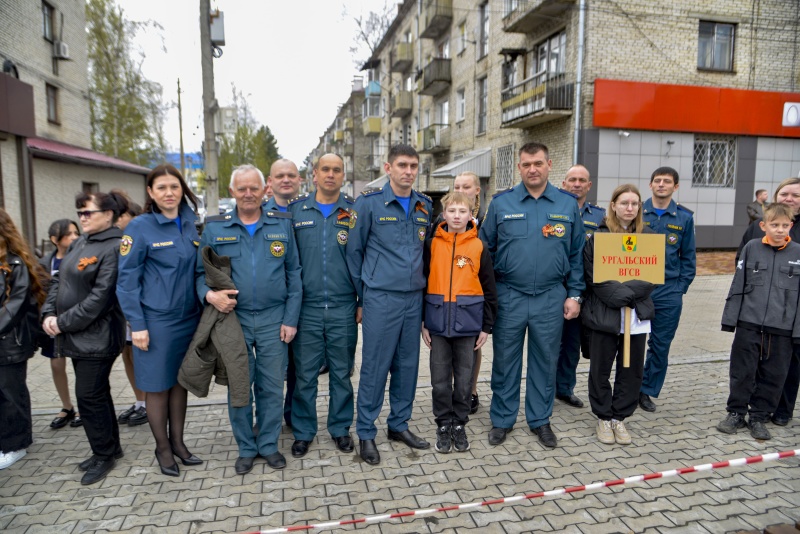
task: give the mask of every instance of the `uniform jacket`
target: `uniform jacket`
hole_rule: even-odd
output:
[[[356,201],[354,211],[356,219],[350,232],[346,249],[348,269],[360,301],[363,295],[363,285],[375,289],[406,292],[422,290],[425,286],[422,252],[432,209],[432,199],[412,189],[408,216],[391,188],[391,183],[387,182],[382,190],[364,191]]]
[[[255,234],[252,238],[239,218],[236,209],[225,214],[208,218],[201,240],[200,247],[210,246],[217,254],[231,258],[232,277],[234,284],[238,290],[236,311],[240,313],[274,311],[278,321],[287,326],[296,327],[299,317],[302,295],[301,267],[289,213],[271,210],[262,205],[262,214],[257,223]],[[205,282],[205,269],[202,256],[198,254],[195,276],[196,287],[199,298],[203,303],[209,288]]]
[[[176,316],[191,317],[200,313],[200,305],[196,295],[194,274],[197,258],[199,239],[194,222],[196,217],[190,206],[181,203],[180,213],[181,228],[172,220],[159,213],[145,213],[133,219],[126,228],[120,247],[119,273],[117,283],[117,295],[126,318],[134,332],[148,329],[146,319],[155,320],[160,316]]]
[[[31,288],[29,272],[24,262],[15,254],[7,252],[7,265],[0,269],[0,366],[18,363],[22,362],[33,356],[37,346],[37,339],[40,334],[38,302],[31,292]]]
[[[735,259],[737,265],[742,251],[747,243],[754,239],[761,240],[765,235],[764,231],[760,228],[761,217],[759,219],[751,223],[746,230],[738,247]],[[794,216],[793,225],[790,229],[789,235],[793,242],[800,244],[800,217]]]
[[[665,213],[660,218],[653,210],[652,198],[643,203],[643,220],[650,229],[657,233],[666,234],[665,269],[665,289],[675,288],[685,294],[694,279],[696,272],[696,262],[695,231],[692,211],[671,200]]]
[[[292,201],[289,206],[302,268],[303,296],[303,305],[317,307],[338,306],[355,303],[357,297],[355,288],[347,268],[346,253],[346,246],[348,242],[351,222],[356,222],[351,212],[355,201],[342,192],[327,220],[318,208],[315,191]]]
[[[558,285],[565,285],[568,296],[580,296],[584,289],[582,249],[586,240],[584,227],[574,195],[561,192],[549,183],[539,199],[532,198],[523,183],[494,195],[480,230],[481,239],[487,244],[493,263],[497,282],[506,284],[518,291],[531,295],[541,294]]]
[[[752,240],[743,248],[735,273],[723,312],[722,321],[722,330],[732,332],[737,327],[768,333],[793,337],[796,343],[800,343],[800,314],[798,314],[798,296],[800,288],[800,244],[790,241],[786,246],[779,250],[758,240]]]
[[[205,307],[197,328],[178,373],[178,382],[188,391],[201,398],[207,396],[212,375],[216,375],[216,383],[229,386],[230,402],[233,407],[249,406],[250,379],[249,374],[248,351],[237,313],[221,313],[212,305]],[[231,276],[231,263],[229,258],[219,256],[207,245],[199,252],[204,265],[206,286],[215,290],[236,289]]]
[[[584,274],[587,286],[583,304],[581,308],[581,319],[584,326],[590,329],[619,335],[620,327],[620,309],[624,307],[630,307],[635,309],[637,317],[642,321],[654,319],[655,313],[655,307],[650,296],[655,287],[652,283],[639,280],[633,280],[625,282],[609,281],[594,283],[593,273],[595,242],[592,236],[587,242],[583,252],[584,268]],[[596,232],[609,232],[608,228],[603,222]],[[643,233],[655,233],[645,227]]]
[[[113,227],[95,234],[80,236],[69,248],[61,263],[59,272],[53,276],[47,299],[42,309],[42,317],[57,316],[57,324],[62,333],[56,337],[55,354],[77,358],[114,358],[121,352],[125,342],[125,320],[115,292],[118,270],[118,262],[121,232],[118,228]]]
[[[477,335],[482,331],[491,334],[497,310],[497,294],[493,269],[488,251],[478,236],[477,230],[471,222],[464,233],[456,234],[447,231],[447,225],[444,221],[438,228],[434,237],[426,239],[424,253],[424,271],[427,283],[423,313],[424,324],[431,334],[446,337],[464,337]]]

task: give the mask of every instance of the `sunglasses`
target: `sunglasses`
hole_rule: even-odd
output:
[[[81,210],[83,211],[78,211],[76,212],[79,219],[82,218],[90,218],[93,213],[97,213],[105,210]]]

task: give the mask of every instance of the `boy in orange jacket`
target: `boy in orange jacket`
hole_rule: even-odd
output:
[[[472,219],[472,201],[462,193],[451,192],[442,199],[444,221],[436,228],[432,237],[426,239],[424,250],[424,272],[427,282],[423,313],[422,337],[431,352],[430,359],[433,409],[437,426],[436,451],[448,454],[453,449],[462,453],[470,448],[464,427],[469,419],[471,385],[474,362],[474,352],[485,343],[492,329],[497,309],[497,295],[493,268],[489,253],[479,237]]]

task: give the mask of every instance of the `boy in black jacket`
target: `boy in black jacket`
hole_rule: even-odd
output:
[[[752,438],[764,440],[770,439],[771,435],[764,425],[776,408],[792,355],[792,341],[800,343],[800,317],[798,313],[798,293],[800,289],[800,244],[793,242],[789,236],[793,217],[790,208],[782,204],[773,204],[766,209],[760,227],[766,234],[765,238],[750,240],[742,250],[722,317],[722,331],[735,331],[730,360],[730,392],[727,404],[728,415],[716,426],[719,431],[731,434],[748,425]],[[744,416],[747,412],[749,417],[746,423]]]

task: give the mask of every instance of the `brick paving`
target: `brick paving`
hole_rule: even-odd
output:
[[[491,426],[486,405],[490,397],[491,345],[485,350],[479,392],[484,405],[467,425],[472,449],[464,454],[413,450],[385,438],[386,404],[380,418],[378,441],[382,464],[368,467],[356,454],[339,453],[323,429],[305,459],[293,459],[288,452],[294,437],[284,428],[279,446],[289,462],[286,470],[274,471],[259,459],[250,475],[236,476],[232,467],[237,454],[224,406],[225,388],[214,387],[208,399],[191,399],[186,432],[189,449],[207,461],[199,467],[183,467],[179,478],[161,476],[153,456],[154,442],[147,426],[120,428],[125,455],[105,480],[93,486],[81,487],[77,463],[90,454],[82,428],[51,430],[47,425],[59,407],[46,359],[37,355],[29,364],[29,378],[34,410],[34,443],[23,460],[0,473],[0,530],[6,534],[104,532],[147,533],[237,533],[307,522],[318,522],[476,501],[588,483],[781,450],[800,448],[800,423],[794,421],[784,428],[768,425],[774,439],[763,443],[752,439],[745,430],[731,436],[718,433],[713,426],[723,417],[727,388],[727,361],[732,335],[719,331],[719,318],[731,275],[699,276],[685,299],[683,317],[671,354],[671,369],[655,414],[638,410],[627,422],[634,441],[633,446],[601,445],[594,436],[595,419],[588,408],[574,409],[556,401],[552,422],[559,439],[559,448],[544,450],[525,425],[523,413],[503,446],[489,447],[486,436]],[[788,459],[519,503],[341,529],[379,533],[444,532],[548,532],[603,533],[607,532],[710,533],[747,530],[800,520],[800,459]],[[412,429],[431,441],[435,440],[427,350],[423,348]],[[111,376],[120,411],[134,400],[119,361]],[[576,393],[586,401],[588,361],[581,360]],[[321,377],[318,409],[322,422],[326,414],[327,377]]]

